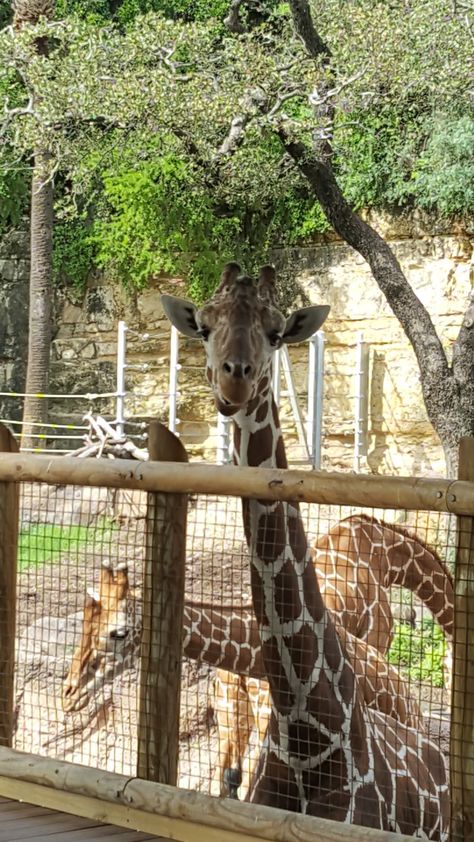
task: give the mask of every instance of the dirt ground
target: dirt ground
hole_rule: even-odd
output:
[[[68,488],[49,488],[45,486],[26,486],[23,491],[21,515],[23,526],[34,523],[78,524],[93,527],[99,519],[112,514],[111,503],[115,502],[114,513],[120,515],[114,530],[108,534],[98,531],[96,540],[79,550],[73,545],[56,562],[28,566],[20,572],[18,581],[17,664],[16,680],[17,718],[14,745],[21,750],[73,761],[128,775],[135,775],[137,755],[137,689],[139,685],[138,667],[127,670],[84,712],[65,717],[61,704],[61,686],[80,634],[83,602],[88,588],[98,589],[99,572],[102,562],[127,563],[136,599],[140,601],[145,550],[143,499],[112,500],[111,493],[104,489]],[[186,591],[188,598],[219,603],[250,603],[250,590],[247,553],[241,525],[240,500],[191,499],[188,513]],[[213,669],[183,658],[180,721],[180,751],[179,784],[183,787],[218,794],[217,783],[212,783],[215,772],[217,741],[213,710]],[[448,694],[442,690],[418,685],[412,687],[427,714],[427,726],[431,734],[446,750],[449,742]],[[349,512],[321,507],[313,524],[312,536]]]

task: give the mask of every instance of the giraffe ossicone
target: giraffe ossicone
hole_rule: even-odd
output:
[[[245,532],[249,548],[253,605],[261,635],[263,660],[270,688],[271,710],[269,729],[251,792],[252,801],[346,822],[440,840],[449,838],[449,801],[444,760],[439,749],[422,734],[407,728],[400,736],[392,719],[366,707],[346,649],[322,597],[297,503],[242,500]],[[207,372],[217,408],[234,419],[234,460],[240,465],[286,468],[287,462],[278,413],[271,390],[273,351],[284,342],[303,341],[323,324],[330,308],[306,308],[285,319],[275,304],[275,271],[264,266],[256,283],[241,274],[237,263],[225,266],[217,291],[202,309],[175,298],[163,297],[163,308],[175,326],[188,335],[202,338],[206,350]]]

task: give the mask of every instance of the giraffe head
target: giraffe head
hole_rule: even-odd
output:
[[[112,677],[114,665],[122,660],[126,649],[129,632],[127,613],[127,598],[130,591],[127,568],[123,564],[114,572],[109,565],[104,564],[101,569],[100,588],[99,593],[89,592],[85,600],[82,630],[80,641],[73,655],[71,666],[64,681],[62,691],[62,700],[63,710],[67,713],[80,710],[84,707],[103,684],[109,671]]]
[[[257,281],[243,274],[236,263],[229,263],[224,267],[219,284],[212,298],[199,310],[191,302],[164,294],[161,299],[165,313],[176,328],[184,335],[202,340],[206,351],[208,379],[212,387],[217,408],[223,414],[229,416],[244,408],[257,394],[269,372],[274,351],[284,343],[297,343],[309,338],[321,327],[329,312],[329,306],[314,306],[296,310],[287,320],[275,305],[275,270],[270,266],[263,266]]]

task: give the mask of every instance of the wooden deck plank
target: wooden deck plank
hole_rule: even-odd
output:
[[[7,804],[0,804],[0,814],[1,818],[7,820],[11,814],[17,814],[22,817],[45,815],[51,812],[48,808],[42,807],[38,805],[32,805],[27,803],[15,801],[12,801]]]
[[[39,820],[35,819],[35,839],[40,835],[65,833],[81,829],[94,829],[102,826],[97,821],[84,819],[59,813],[56,814],[49,811],[46,815],[39,818]],[[13,842],[27,838],[31,838],[32,828],[33,823],[30,818],[24,818],[20,813],[18,817],[9,817],[5,822],[0,815],[0,839],[2,831],[8,838],[9,842]]]
[[[6,798],[0,800],[0,842],[30,842],[34,839],[40,842],[158,842],[162,838],[123,827],[100,823],[95,819],[77,816]]]
[[[95,828],[84,830],[70,830],[64,833],[49,833],[43,834],[39,827],[33,838],[39,842],[146,842],[146,836],[143,840],[143,835],[137,832],[111,826],[103,826],[103,828]],[[153,842],[159,842],[156,837],[147,837],[153,839]]]

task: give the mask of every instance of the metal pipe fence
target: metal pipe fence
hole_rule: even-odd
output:
[[[52,402],[61,401],[83,407],[82,414],[99,411],[115,428],[119,435],[131,434],[134,438],[143,439],[146,423],[136,419],[136,404],[151,397],[140,390],[140,379],[152,371],[162,369],[162,364],[147,362],[134,363],[130,359],[130,339],[140,340],[140,346],[146,350],[147,343],[161,341],[168,345],[168,381],[163,392],[153,390],[153,401],[160,400],[162,421],[166,419],[169,428],[188,444],[197,448],[205,440],[214,447],[216,463],[223,464],[231,459],[229,448],[229,422],[216,414],[215,426],[205,432],[201,418],[193,422],[192,413],[184,422],[180,416],[183,405],[193,397],[191,379],[197,367],[181,362],[183,353],[177,330],[173,326],[170,333],[140,333],[129,328],[122,319],[117,326],[116,382],[114,391],[76,393],[54,393],[36,396]],[[273,381],[275,399],[283,411],[285,436],[294,443],[289,448],[290,464],[304,464],[316,469],[321,468],[322,450],[325,435],[324,402],[326,373],[324,364],[325,348],[324,332],[320,331],[307,342],[307,360],[302,383],[300,371],[296,378],[289,351],[285,346],[275,354]],[[355,350],[353,378],[354,430],[354,470],[365,469],[368,441],[370,348],[359,333]],[[39,431],[34,437],[41,443],[28,451],[66,454],[78,448],[88,427],[80,423],[64,424],[49,421],[43,424],[36,423],[32,426]],[[0,396],[14,401],[20,414],[24,393],[4,391]],[[21,435],[22,421],[5,417],[1,421],[10,425],[15,435]],[[104,402],[114,405],[114,416],[103,409]],[[199,354],[199,343],[189,340]],[[132,386],[129,378],[135,374]]]

